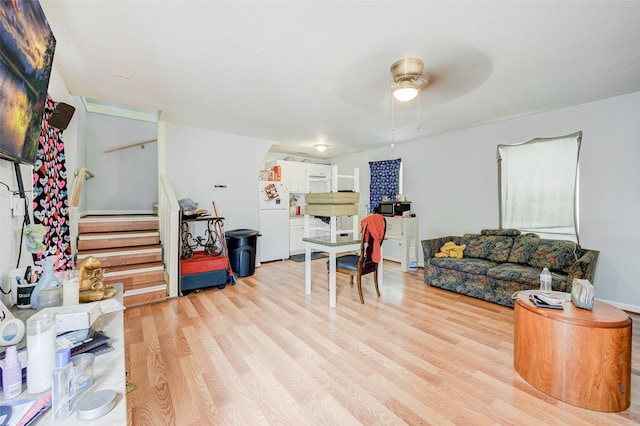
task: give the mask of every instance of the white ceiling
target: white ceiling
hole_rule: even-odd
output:
[[[160,110],[162,121],[276,141],[272,151],[327,158],[537,112],[583,103],[640,90],[640,1],[470,1],[252,1],[112,1],[40,0],[57,42],[54,61],[71,94],[140,108]],[[421,58],[432,81],[417,100],[407,105],[395,105],[395,133],[392,129],[391,99],[385,85],[391,79],[390,64],[404,57]],[[325,154],[316,153],[312,146],[323,141],[331,146]]]

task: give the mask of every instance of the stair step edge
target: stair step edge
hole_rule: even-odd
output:
[[[114,222],[122,222],[124,221],[129,222],[152,221],[159,221],[159,216],[147,215],[105,215],[103,216],[86,216],[79,219],[79,223],[91,223]]]
[[[153,292],[157,291],[166,290],[166,284],[161,284],[163,285],[158,285],[141,288],[129,290],[125,291],[123,295],[124,297]]]
[[[89,233],[79,234],[78,239],[82,241],[98,240],[111,239],[125,239],[138,238],[155,237],[161,234],[157,231],[124,231],[120,232],[111,231],[103,233]]]
[[[144,264],[138,264],[134,265],[126,265],[132,268],[121,269],[123,270],[109,271],[105,272],[104,277],[113,277],[138,273],[148,272],[163,271],[164,269],[164,265],[152,266],[139,266]]]
[[[98,257],[110,257],[127,255],[132,254],[137,254],[156,253],[162,251],[161,247],[145,248],[141,248],[139,249],[135,247],[128,247],[124,248],[99,250],[100,249],[92,250],[88,250],[84,252],[78,252],[77,259],[80,260],[91,256]],[[145,245],[140,247],[146,247]]]

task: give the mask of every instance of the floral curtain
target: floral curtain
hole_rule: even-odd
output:
[[[371,212],[377,206],[384,196],[394,200],[399,191],[399,174],[401,162],[400,157],[399,159],[369,162],[370,170],[370,206]]]
[[[49,120],[55,108],[55,103],[49,95],[45,104],[45,110],[33,176],[33,216],[35,224],[42,224],[46,229],[43,242],[45,247],[45,251],[36,255],[39,260],[53,255],[58,257],[54,270],[60,270],[72,269],[73,265],[69,224],[69,204],[67,192],[67,174],[65,162],[64,144],[62,140],[62,131],[50,125]]]

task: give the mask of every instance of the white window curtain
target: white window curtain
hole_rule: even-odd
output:
[[[498,145],[498,160],[500,204],[500,227],[504,229],[512,228],[528,232],[534,232],[548,238],[570,239],[579,243],[577,206],[578,160],[582,133],[578,132],[570,135],[553,138],[538,138],[518,145]]]

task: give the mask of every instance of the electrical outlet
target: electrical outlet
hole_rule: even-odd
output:
[[[10,202],[12,217],[24,216],[25,214],[25,205],[24,200],[20,197],[16,195],[11,195],[10,198]]]

